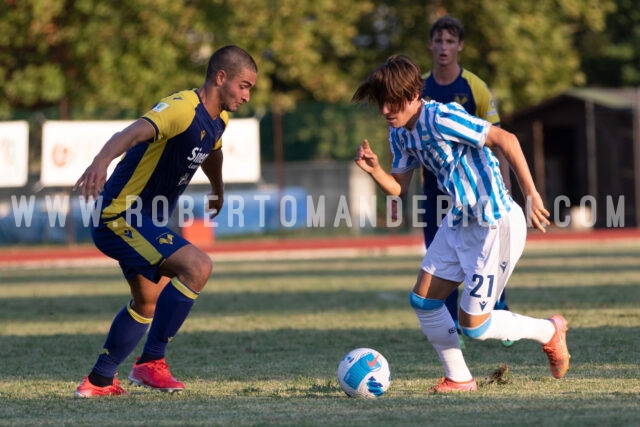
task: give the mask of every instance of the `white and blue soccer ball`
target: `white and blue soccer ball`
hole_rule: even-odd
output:
[[[370,348],[357,348],[345,355],[338,367],[338,381],[343,391],[350,397],[367,398],[374,398],[382,396],[389,387],[391,380],[391,375],[389,365],[385,357],[377,351]]]

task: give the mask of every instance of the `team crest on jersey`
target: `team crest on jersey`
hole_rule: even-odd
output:
[[[158,244],[167,244],[172,245],[174,236],[170,233],[168,232],[162,234],[155,239],[160,243]]]
[[[155,112],[160,112],[170,106],[168,104],[164,102],[160,102],[154,106],[152,110]]]
[[[463,94],[459,95],[457,95],[454,97],[454,101],[459,104],[461,105],[465,105],[467,103],[468,99],[468,97]]]

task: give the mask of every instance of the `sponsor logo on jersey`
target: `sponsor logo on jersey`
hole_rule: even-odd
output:
[[[204,160],[208,157],[209,153],[207,152],[202,152],[202,149],[199,147],[194,147],[189,157],[186,159],[192,163],[187,167],[190,169],[197,169]]]
[[[190,175],[189,173],[185,173],[180,179],[177,185],[178,186],[185,185],[189,183],[190,181]]]
[[[479,303],[480,306],[482,311],[484,311],[485,307],[486,307],[487,303],[486,301],[483,301]]]

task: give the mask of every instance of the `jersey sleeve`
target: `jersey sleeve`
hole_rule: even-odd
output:
[[[472,74],[473,78],[468,78],[468,79],[476,104],[476,116],[486,120],[494,125],[500,125],[500,118],[497,109],[497,104],[490,90],[484,81]]]
[[[227,111],[222,111],[220,115],[220,117],[224,123],[225,130],[228,127],[229,119]],[[215,143],[211,151],[216,151],[221,149],[222,147],[222,135]]]
[[[185,131],[191,123],[195,115],[195,110],[192,104],[185,100],[179,93],[163,99],[159,102],[150,110],[141,117],[150,123],[155,129],[156,133],[154,141],[167,140]]]
[[[434,124],[439,134],[445,139],[452,142],[463,143],[479,149],[483,147],[486,140],[491,123],[481,118],[472,115],[466,112],[458,103],[439,104],[434,117]]]

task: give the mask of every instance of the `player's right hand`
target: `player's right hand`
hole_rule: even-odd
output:
[[[84,172],[73,187],[73,191],[75,191],[79,188],[81,188],[81,195],[87,199],[92,196],[96,200],[106,182],[107,174],[106,169],[98,165],[94,162]]]
[[[370,148],[368,140],[364,139],[362,145],[358,147],[357,153],[354,159],[356,164],[363,170],[368,173],[372,173],[375,169],[380,167],[377,155]]]

